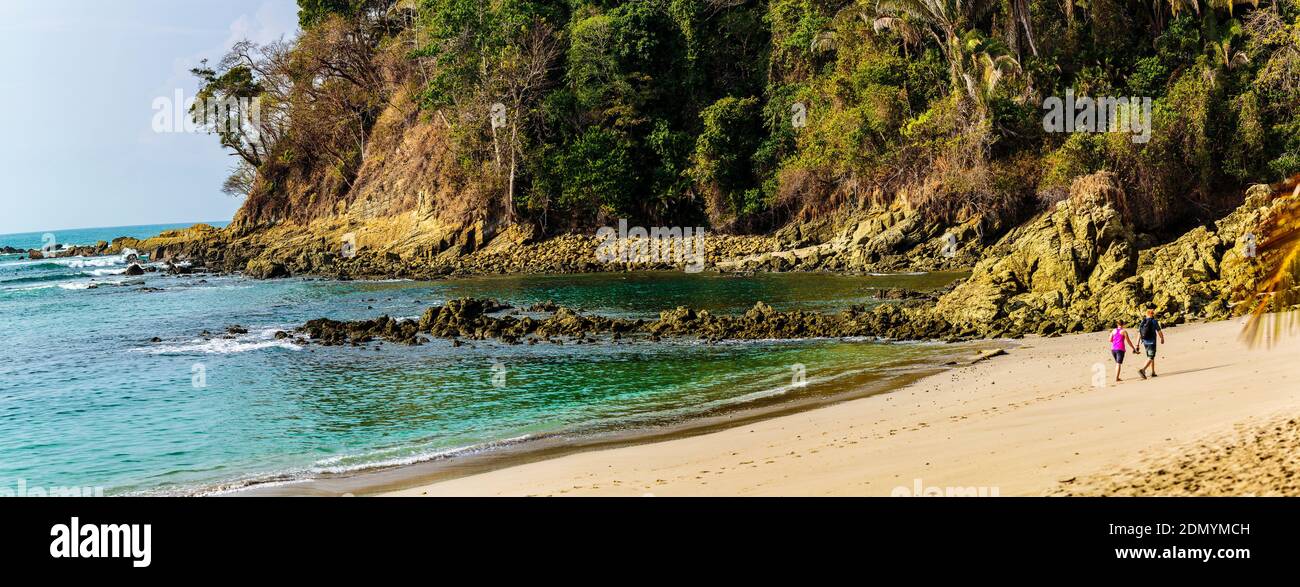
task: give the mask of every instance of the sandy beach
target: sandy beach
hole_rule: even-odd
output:
[[[1300,403],[1300,341],[1291,338],[1270,349],[1250,349],[1238,340],[1240,320],[1182,325],[1166,331],[1167,343],[1161,347],[1158,378],[1143,381],[1136,372],[1144,359],[1129,353],[1123,382],[1114,384],[1107,332],[1020,340],[1007,354],[928,377],[899,390],[692,437],[578,453],[409,488],[385,495],[418,496],[885,496],[920,492],[999,495],[1297,495]],[[1097,364],[1106,386],[1095,387]]]

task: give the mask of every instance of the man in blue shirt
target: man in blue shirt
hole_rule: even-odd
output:
[[[1160,344],[1164,344],[1165,340],[1162,328],[1154,316],[1154,309],[1148,309],[1145,317],[1139,325],[1139,335],[1148,360],[1144,367],[1138,370],[1139,375],[1144,379],[1148,378],[1145,370],[1150,369],[1150,377],[1157,377],[1155,360],[1157,352],[1157,337]]]

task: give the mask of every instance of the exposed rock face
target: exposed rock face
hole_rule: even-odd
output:
[[[322,321],[313,327],[324,341],[344,342],[380,338],[411,344],[418,332],[440,337],[516,340],[557,336],[581,339],[588,335],[698,336],[706,339],[876,335],[897,338],[961,338],[1053,334],[1106,329],[1119,317],[1134,322],[1144,307],[1153,306],[1168,324],[1195,318],[1223,318],[1245,312],[1243,297],[1260,279],[1258,263],[1246,251],[1262,221],[1295,196],[1273,197],[1266,186],[1253,187],[1241,208],[1210,226],[1198,227],[1166,245],[1153,246],[1155,238],[1136,232],[1126,215],[1126,193],[1114,175],[1103,172],[1077,179],[1067,199],[1006,233],[993,246],[983,246],[986,235],[977,220],[950,227],[926,221],[923,214],[898,206],[876,208],[857,218],[834,217],[789,226],[772,236],[707,236],[705,243],[706,267],[724,271],[826,270],[844,272],[945,269],[975,265],[970,278],[943,295],[885,291],[877,297],[902,303],[827,315],[799,312],[780,313],[761,305],[742,316],[719,316],[686,308],[665,311],[656,321],[640,322],[589,316],[550,306],[531,311],[555,311],[549,319],[489,316],[495,309],[459,301],[434,309],[414,324],[386,319],[355,325]],[[571,234],[540,240],[536,228],[524,225],[496,226],[484,223],[432,225],[402,216],[373,216],[361,224],[342,218],[316,220],[304,225],[288,221],[266,227],[235,226],[221,231],[202,224],[142,241],[119,239],[94,247],[108,253],[134,248],[168,264],[188,260],[193,266],[263,278],[310,273],[344,279],[395,277],[419,279],[478,274],[584,272],[682,268],[682,264],[601,262],[595,254],[600,241],[593,235]]]
[[[258,279],[270,279],[286,277],[290,274],[287,268],[281,263],[261,258],[257,258],[249,260],[245,267],[244,271],[245,275]]]
[[[1259,185],[1248,190],[1245,203],[1232,213],[1215,223],[1213,227],[1197,227],[1171,243],[1142,253],[1139,266],[1142,288],[1148,293],[1150,302],[1162,314],[1181,314],[1216,319],[1239,315],[1248,310],[1249,304],[1241,304],[1247,292],[1253,291],[1262,277],[1262,269],[1253,254],[1252,246],[1262,243],[1263,236],[1254,233],[1270,215],[1292,198],[1288,196],[1273,199],[1267,186]]]
[[[795,224],[777,233],[785,248],[722,261],[716,265],[720,271],[824,271],[855,272],[907,270],[918,271],[931,271],[971,266],[978,258],[984,236],[978,220],[974,219],[956,226],[947,226],[926,218],[924,214],[901,203],[873,208],[864,215],[839,221],[839,230],[832,230],[827,221],[815,221],[807,225]]]
[[[307,274],[341,278],[395,278],[429,279],[448,276],[519,273],[565,273],[638,270],[682,270],[684,262],[603,262],[596,254],[601,241],[593,235],[569,234],[538,241],[535,229],[524,225],[512,225],[497,232],[490,240],[473,226],[453,234],[430,233],[417,238],[401,236],[411,227],[401,224],[388,225],[376,220],[362,228],[351,228],[346,224],[323,222],[304,226],[287,223],[264,229],[244,231],[234,228],[220,230],[204,225],[167,233],[133,244],[154,259],[165,262],[187,261],[219,271],[232,272],[243,271],[248,277],[267,278]],[[777,247],[774,237],[709,235],[705,239],[705,266],[711,266],[719,261]]]
[[[939,301],[935,311],[959,328],[972,328],[992,334],[1035,332],[1048,335],[1056,332],[1100,329],[1118,316],[1133,316],[1139,301],[1134,283],[1124,281],[1133,276],[1137,265],[1136,235],[1108,196],[1119,190],[1112,175],[1077,180],[1069,199],[1058,203],[1055,209],[1015,229],[987,251],[969,279]]]
[[[934,311],[958,332],[973,332],[991,336],[1090,331],[1108,328],[1121,318],[1134,323],[1146,306],[1154,307],[1166,323],[1177,323],[1193,318],[1226,318],[1245,310],[1233,302],[1259,279],[1258,265],[1246,252],[1247,236],[1285,198],[1272,200],[1266,185],[1251,189],[1244,205],[1211,227],[1197,227],[1173,242],[1138,252],[1143,236],[1136,234],[1119,210],[1123,205],[1123,192],[1112,175],[1101,173],[1076,180],[1068,200],[1011,232],[986,252],[968,280],[940,299]]]

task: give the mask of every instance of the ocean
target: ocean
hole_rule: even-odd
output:
[[[549,300],[587,312],[649,318],[680,304],[718,312],[742,312],[761,299],[777,308],[837,311],[850,305],[878,303],[870,287],[937,288],[951,282],[956,274],[850,276],[807,274],[718,275],[668,272],[480,277],[432,281],[341,281],[307,278],[261,281],[211,274],[125,276],[122,256],[40,260],[0,255],[0,340],[5,341],[0,370],[0,487],[101,487],[106,495],[209,494],[258,484],[289,483],[498,450],[524,450],[535,440],[557,441],[672,426],[738,409],[777,408],[811,397],[847,393],[871,382],[885,382],[930,369],[970,349],[962,345],[868,340],[773,340],[711,344],[690,340],[521,345],[476,341],[457,347],[440,339],[415,348],[378,343],[357,347],[301,346],[273,335],[314,318],[418,317],[425,308],[458,297],[491,297],[518,307]],[[181,225],[89,229],[55,233],[59,243],[88,244],[125,235],[144,238]],[[0,245],[39,249],[44,233],[0,236]],[[248,333],[225,335],[236,324]]]

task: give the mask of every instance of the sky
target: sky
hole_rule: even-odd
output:
[[[0,234],[76,228],[229,220],[243,200],[221,193],[221,185],[235,161],[212,134],[196,133],[158,133],[154,131],[154,99],[173,96],[178,88],[192,98],[198,83],[188,71],[206,57],[215,63],[234,42],[245,38],[260,43],[294,37],[298,25],[294,0],[0,0],[0,189]]]

